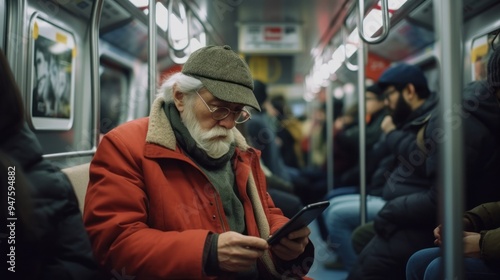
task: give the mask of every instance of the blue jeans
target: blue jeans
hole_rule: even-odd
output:
[[[355,263],[357,259],[357,255],[352,246],[351,236],[355,228],[360,225],[360,194],[348,194],[337,196],[331,199],[329,208],[323,213],[330,241],[338,254],[347,270],[349,270]],[[367,214],[367,221],[371,221],[374,217],[385,204],[385,202],[381,197],[373,196],[367,196],[366,200]]]
[[[443,260],[441,256],[441,249],[437,247],[429,248],[418,251],[411,256],[407,263],[406,272],[406,280],[438,280],[443,279],[442,266],[443,268]],[[476,258],[464,258],[465,279],[472,280],[489,280],[500,279],[500,273],[492,268],[486,265],[483,260]]]
[[[350,187],[341,187],[335,188],[327,192],[327,193],[322,200],[329,200],[329,201],[333,198],[337,196],[349,194],[354,194],[359,193],[358,187],[352,186],[348,186]],[[317,219],[319,230],[320,230],[321,238],[326,241],[328,237],[328,231],[325,224],[324,215],[320,215]]]

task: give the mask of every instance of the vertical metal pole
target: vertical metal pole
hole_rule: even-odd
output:
[[[23,36],[23,22],[25,22],[26,14],[26,0],[22,0],[20,1],[6,1],[6,10],[3,12],[7,19],[6,24],[7,37],[6,37],[4,53],[8,60],[16,81],[19,86],[26,85],[23,89],[25,100],[30,96],[26,93],[31,92],[31,84],[27,78],[25,65],[27,65],[27,60],[25,56],[19,55],[19,51],[24,49],[27,45],[29,36]]]
[[[326,156],[327,164],[327,181],[328,191],[333,189],[334,180],[333,171],[334,167],[333,156],[333,125],[334,109],[332,89],[331,82],[325,89],[326,91],[325,95],[326,97],[326,132],[327,130],[326,137],[326,150],[327,158]]]
[[[100,130],[100,78],[99,69],[100,65],[99,52],[99,31],[102,8],[104,0],[98,0],[93,3],[92,9],[91,19],[90,26],[90,38],[91,74],[91,78],[93,103],[94,121],[95,127],[94,134],[94,141],[92,151],[96,149],[99,142]]]
[[[157,33],[156,18],[156,0],[149,0],[149,13],[148,20],[149,18],[148,27],[148,88],[150,100],[149,105],[150,106],[155,97],[157,84],[156,83],[157,54],[156,37]],[[172,13],[170,10],[167,12]],[[168,28],[172,28],[169,25]]]
[[[366,128],[365,117],[366,109],[365,104],[366,100],[365,95],[366,88],[365,87],[365,79],[366,49],[366,43],[360,40],[358,51],[358,107],[359,105],[358,114],[359,136],[359,158],[360,200],[360,224],[362,225],[366,223],[367,214],[366,201],[366,132]]]
[[[440,145],[441,155],[442,193],[441,201],[444,207],[443,222],[444,231],[443,238],[444,258],[445,268],[444,273],[445,279],[463,279],[463,252],[462,235],[463,227],[462,223],[463,205],[463,139],[461,126],[453,125],[453,120],[460,119],[459,112],[453,109],[460,105],[462,100],[463,52],[462,32],[463,28],[462,1],[450,0],[433,0],[435,14],[434,16],[440,49],[440,77],[442,82],[440,96],[441,123],[444,130],[444,142]]]

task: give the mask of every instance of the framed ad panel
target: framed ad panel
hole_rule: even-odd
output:
[[[30,25],[30,35],[29,50],[31,67],[30,65],[31,88],[28,95],[30,116],[33,127],[38,130],[67,130],[71,129],[73,123],[74,109],[74,88],[76,45],[74,37],[72,33],[59,27],[52,23],[35,15],[32,19]]]

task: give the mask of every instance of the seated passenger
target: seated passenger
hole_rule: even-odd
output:
[[[346,194],[359,193],[359,144],[358,105],[357,103],[347,109],[345,113],[335,119],[333,131],[333,166],[334,184],[333,189],[326,194],[324,199],[328,200],[336,196]],[[381,123],[387,113],[384,102],[384,97],[382,91],[378,85],[374,84],[366,88],[366,113],[365,142],[367,157],[365,157],[374,163],[366,166],[367,185],[375,169],[379,166],[378,160],[382,160],[376,155],[370,155],[374,146],[380,139],[382,134]],[[322,188],[327,189],[327,179],[315,181],[315,184],[324,184]],[[324,222],[320,218],[320,230],[324,230]],[[322,232],[323,237],[326,234]],[[377,160],[372,159],[377,158]]]
[[[392,143],[386,139],[390,134],[415,135],[423,125],[436,104],[435,100],[430,95],[425,77],[418,67],[402,64],[386,70],[377,82],[386,90],[386,104],[390,112],[389,116],[383,116],[380,126],[383,138],[377,142],[367,158],[368,166],[378,166],[372,174],[371,184],[367,184],[368,194],[366,203],[367,213],[367,221],[371,221],[385,204],[386,201],[399,196],[427,188],[429,181],[417,171],[411,174],[405,173],[406,169],[405,162],[396,160],[402,156],[402,152],[406,147],[406,142]],[[323,213],[329,236],[329,242],[333,244],[342,262],[347,269],[352,268],[356,262],[357,257],[351,243],[351,235],[360,222],[360,194],[348,194],[334,197],[330,201],[330,207]],[[391,178],[405,176],[405,180],[396,180]]]
[[[359,143],[360,129],[358,124],[356,115],[352,122],[346,121],[344,117],[339,117],[335,122],[334,145],[334,173],[336,177],[335,183],[336,187],[341,186],[359,186]],[[366,102],[365,139],[366,152],[368,154],[379,140],[383,132],[381,128],[381,124],[384,118],[388,113],[385,107],[385,98],[382,89],[376,84],[367,87],[365,95]]]
[[[254,93],[257,101],[263,111],[254,113],[250,121],[245,123],[241,131],[248,143],[261,152],[261,165],[266,176],[267,188],[276,206],[281,209],[286,216],[290,218],[298,212],[303,206],[301,199],[296,195],[295,188],[300,179],[298,178],[299,170],[295,168],[286,165],[280,152],[277,142],[276,128],[277,120],[269,112],[270,109],[276,111],[269,102],[267,91],[267,85],[259,80],[254,80]]]
[[[464,246],[464,273],[465,279],[472,280],[495,280],[500,279],[500,269],[498,266],[500,259],[500,250],[498,245],[498,241],[500,237],[500,201],[482,204],[471,210],[466,212],[464,216],[464,236],[463,240]],[[412,255],[408,261],[406,269],[406,280],[437,280],[444,279],[443,270],[444,265],[440,248],[434,247],[421,250]],[[442,244],[442,226],[440,225],[434,230],[435,244],[441,246]]]
[[[293,187],[291,184],[272,174],[268,168],[261,162],[261,166],[266,177],[266,181],[267,189],[276,207],[280,208],[286,217],[291,218],[304,207],[299,197],[293,194]]]
[[[82,279],[95,280],[99,278],[98,267],[93,257],[88,236],[83,225],[82,218],[75,193],[70,182],[64,173],[48,160],[42,157],[42,148],[35,135],[29,128],[25,122],[21,94],[3,52],[0,49],[0,87],[2,91],[0,105],[0,151],[4,164],[8,163],[7,169],[2,169],[2,175],[12,172],[14,189],[2,188],[2,192],[14,193],[15,202],[12,213],[17,220],[12,222],[19,226],[15,228],[16,236],[15,243],[8,243],[16,249],[15,272],[8,271],[2,267],[2,273],[8,273],[0,279]],[[2,226],[0,234],[3,238],[5,232],[8,228]],[[0,242],[2,246],[8,242],[2,238]],[[6,211],[8,207],[3,207],[1,212]],[[3,258],[7,254],[2,250]],[[2,180],[2,187],[7,182]],[[8,200],[2,200],[2,204]]]
[[[246,123],[244,129],[247,141],[255,148],[260,150],[262,161],[267,168],[276,176],[290,183],[293,187],[293,193],[299,196],[304,204],[308,204],[303,198],[298,191],[308,184],[302,177],[299,169],[286,165],[282,157],[277,143],[275,119],[267,112],[272,106],[268,99],[268,85],[262,81],[254,80],[254,93],[259,106],[262,108],[262,112],[256,112],[252,115],[252,119]]]
[[[270,102],[276,111],[276,115],[275,117],[277,121],[276,130],[277,141],[281,155],[285,164],[288,166],[300,169],[305,167],[304,157],[301,148],[301,143],[304,137],[302,123],[292,115],[284,95],[279,95],[271,97]]]
[[[90,180],[85,202],[84,219],[97,260],[108,271],[116,270],[138,279],[265,279],[287,277],[301,278],[307,273],[314,257],[314,248],[308,237],[311,231],[305,226],[283,238],[278,245],[270,247],[265,240],[289,220],[276,208],[266,189],[265,177],[260,164],[260,152],[247,144],[235,125],[247,121],[250,117],[245,105],[259,110],[259,105],[253,94],[253,81],[247,64],[228,46],[207,46],[192,53],[180,72],[176,73],[163,82],[158,96],[152,106],[150,116],[123,124],[108,132],[103,138],[90,165]]]
[[[332,253],[338,257],[334,261],[326,263],[325,267],[335,269],[350,269],[356,260],[357,254],[351,244],[351,236],[354,230],[360,224],[360,216],[359,212],[360,206],[360,195],[358,194],[357,187],[341,187],[333,190],[343,191],[351,189],[352,193],[347,193],[336,195],[329,199],[330,205],[328,209],[323,213],[322,220],[326,228],[326,239],[333,251]],[[380,166],[373,172],[371,180],[367,180],[366,192],[367,191],[366,203],[367,211],[367,221],[371,221],[376,214],[384,206],[385,201],[382,197],[382,190],[386,181],[385,174],[391,170],[394,159],[394,155],[382,150],[388,150],[383,139],[379,143],[375,144],[374,150],[367,157],[367,165],[376,164]]]
[[[474,162],[470,163],[466,166],[476,171],[470,176],[466,188],[466,207],[470,208],[470,204],[480,200],[487,201],[499,197],[498,180],[495,176],[500,165],[495,154],[499,152],[498,145],[498,119],[500,115],[497,102],[500,98],[500,49],[496,49],[488,61],[487,78],[487,83],[481,82],[475,82],[466,87],[466,104],[476,105],[467,107],[475,109],[466,111],[467,116],[474,115],[473,119],[483,120],[482,130],[478,129],[480,123],[477,121],[466,126],[465,134],[474,137],[465,137],[466,141],[468,154],[484,162],[491,162],[487,164],[475,163],[476,167],[472,166]],[[488,203],[484,203],[465,213],[464,218],[464,265],[466,279],[498,279],[500,275],[497,264],[500,257],[497,247],[500,224],[498,218],[500,214],[499,201]],[[440,248],[430,248],[416,252],[408,261],[406,273],[409,279],[442,279],[441,256]],[[441,245],[441,226],[438,226],[434,231],[436,245]],[[484,151],[485,155],[491,153],[488,160],[482,158],[478,144],[489,148]],[[483,132],[485,128],[492,129],[490,133]],[[479,106],[479,100],[488,100]]]
[[[500,180],[500,134],[499,80],[500,50],[496,50],[489,62],[488,81],[472,82],[464,88],[463,97],[459,120],[453,118],[443,119],[444,125],[454,125],[459,124],[463,127],[464,143],[464,196],[466,209],[471,209],[475,206],[487,202],[500,200],[500,190],[497,185]],[[370,274],[370,279],[405,278],[406,262],[412,254],[419,250],[433,246],[432,230],[438,223],[438,213],[439,190],[438,185],[433,183],[429,189],[419,192],[398,197],[388,201],[375,218],[374,222],[375,236],[362,251],[359,259],[365,262],[358,262],[357,271],[351,274],[358,276],[349,279],[366,279],[362,277]],[[438,147],[443,142],[440,115],[437,111],[431,118],[425,128],[419,136],[405,139],[409,144],[405,153],[412,155],[411,160],[406,162],[408,172],[415,171],[423,167],[429,178],[435,178],[439,175],[438,162],[440,155]],[[399,139],[389,139],[395,135],[389,134],[387,141],[402,141]]]
[[[429,90],[426,77],[418,67],[406,64],[398,64],[386,70],[378,80],[378,84],[384,91],[387,106],[390,111],[390,115],[385,117],[381,124],[385,137],[384,144],[393,156],[393,161],[391,170],[384,173],[385,182],[382,191],[382,199],[387,202],[412,193],[421,192],[428,189],[432,180],[424,173],[424,167],[408,170],[408,163],[410,156],[408,150],[410,142],[405,139],[415,139],[418,132],[423,129],[437,102],[434,94]],[[358,257],[351,270],[348,279],[385,279],[401,279],[392,273],[397,271],[397,267],[385,267],[386,254],[392,255],[387,257],[391,259],[399,257],[397,246],[392,251],[384,247],[384,251],[377,247],[368,250],[368,245]],[[350,248],[352,256],[354,252],[350,240],[343,242]],[[349,233],[348,238],[360,221],[356,220]],[[426,241],[424,239],[413,242],[409,245],[413,246]],[[376,219],[377,214],[369,217]],[[369,201],[366,207],[370,207]],[[380,207],[381,203],[376,205]]]
[[[359,170],[359,138],[358,109],[359,105],[357,103],[347,109],[345,113],[337,118],[334,123],[333,154],[333,164],[334,186],[326,195],[324,199],[329,200],[336,196],[347,194],[359,193]],[[378,152],[372,152],[376,144],[380,139],[382,135],[381,123],[387,113],[385,106],[385,98],[381,89],[376,83],[366,88],[365,98],[366,98],[366,132],[365,137],[366,153],[365,172],[367,188],[372,188],[376,189],[384,184],[385,178],[376,183],[371,181],[374,171],[381,165],[380,162],[385,155]],[[319,216],[318,223],[322,237],[326,240],[328,233],[324,221],[323,216]],[[326,179],[322,183],[327,184]],[[379,148],[385,145],[378,145]],[[384,149],[381,153],[388,150]]]

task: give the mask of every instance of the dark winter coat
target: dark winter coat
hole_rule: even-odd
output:
[[[382,197],[389,202],[396,198],[414,193],[421,192],[428,190],[431,184],[431,179],[425,175],[425,165],[422,163],[415,165],[410,162],[410,156],[415,148],[415,140],[419,131],[424,127],[431,117],[436,107],[437,99],[431,97],[424,102],[424,104],[411,113],[406,122],[395,130],[386,135],[385,143],[386,147],[394,157],[391,169],[384,173],[386,181],[382,191]],[[400,279],[391,277],[397,268],[396,265],[400,257],[398,253],[401,247],[412,246],[427,242],[427,240],[412,239],[412,236],[392,236],[390,240],[386,240],[379,236],[378,231],[377,234],[361,253],[356,264],[352,269],[349,275],[348,279]],[[432,230],[429,235],[432,237]]]
[[[334,164],[335,166],[334,173],[339,174],[340,171],[340,186],[355,186],[360,185],[359,178],[359,126],[355,125],[346,129],[335,136],[334,149]],[[377,158],[377,155],[371,155],[372,151],[379,142],[382,135],[381,124],[384,118],[387,114],[387,110],[381,110],[372,116],[370,122],[366,124],[365,139],[365,143],[367,156],[366,158],[369,162],[373,157]],[[367,179],[370,178],[375,170],[367,166],[366,171]]]
[[[438,209],[439,189],[436,184],[432,184],[431,188],[423,191],[397,197],[389,201],[381,210],[376,218],[374,224],[377,235],[367,246],[363,251],[360,257],[361,269],[356,273],[357,277],[348,279],[404,279],[406,261],[413,253],[421,249],[433,246],[434,237],[432,231],[438,224]],[[463,97],[461,118],[457,120],[453,119],[444,120],[444,125],[462,125],[464,137],[465,205],[467,210],[484,202],[500,200],[500,189],[498,185],[500,178],[500,115],[500,107],[494,91],[484,82],[473,82],[465,87]],[[430,119],[422,137],[406,138],[399,140],[409,142],[408,148],[404,153],[417,174],[424,171],[430,179],[436,178],[438,173],[439,157],[438,149],[442,142],[442,130],[440,126],[439,114],[435,113]]]
[[[6,138],[4,134],[0,146],[0,150],[15,162],[16,176],[21,176],[26,179],[27,195],[33,213],[29,215],[32,219],[28,222],[31,229],[29,240],[17,240],[17,249],[31,260],[23,262],[27,267],[16,267],[17,271],[30,275],[31,279],[80,279],[97,280],[99,277],[97,273],[97,265],[94,260],[88,236],[85,230],[77,199],[71,184],[65,174],[57,167],[42,157],[42,149],[33,132],[25,125],[18,134]]]
[[[465,228],[466,231],[477,232],[481,234],[480,250],[481,258],[485,263],[494,267],[498,267],[500,260],[500,201],[496,201],[482,204],[466,212],[464,217],[468,222]]]

